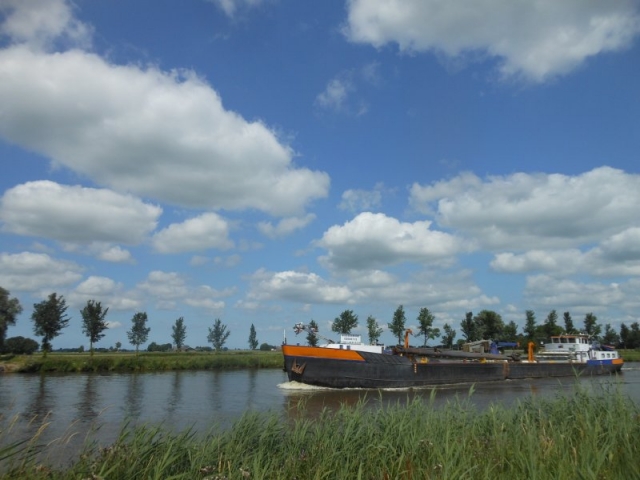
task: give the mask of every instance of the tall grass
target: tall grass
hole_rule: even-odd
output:
[[[354,406],[344,405],[336,411],[327,409],[314,418],[298,414],[285,421],[278,414],[247,412],[229,431],[212,430],[208,435],[197,435],[191,431],[172,433],[160,427],[146,426],[123,430],[119,438],[112,446],[102,449],[87,448],[80,458],[65,469],[50,469],[10,452],[4,479],[65,479],[69,478],[111,479],[287,479],[449,479],[472,478],[510,479],[639,479],[640,469],[637,454],[640,443],[640,409],[615,389],[592,395],[579,388],[572,394],[549,399],[534,397],[507,407],[495,405],[479,413],[469,400],[456,400],[442,407],[417,399],[404,405],[398,404],[373,408],[364,401]],[[296,408],[305,410],[303,402]]]
[[[152,353],[144,352],[137,356],[133,352],[121,353],[97,353],[91,358],[89,353],[77,354],[63,354],[51,353],[45,357],[39,355],[21,356],[16,356],[11,359],[13,371],[27,373],[38,372],[42,373],[51,372],[67,373],[76,372],[123,372],[146,371],[192,370],[247,368],[282,368],[283,361],[281,352],[235,351],[231,352],[209,353],[192,352],[182,353],[173,352],[165,353]]]

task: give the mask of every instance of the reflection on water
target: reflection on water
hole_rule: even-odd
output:
[[[47,461],[60,462],[75,454],[87,439],[105,446],[116,439],[123,425],[160,424],[175,431],[191,428],[205,434],[213,428],[229,428],[246,410],[271,411],[293,421],[301,416],[313,418],[325,409],[334,409],[364,401],[368,408],[377,408],[381,405],[404,404],[415,399],[432,402],[435,408],[452,401],[469,398],[475,408],[482,409],[495,402],[507,405],[529,396],[549,396],[571,392],[577,383],[586,389],[598,392],[617,387],[640,404],[640,364],[638,368],[626,368],[622,376],[579,379],[558,379],[524,380],[433,388],[390,390],[337,390],[313,388],[288,382],[282,370],[255,370],[141,373],[131,374],[82,374],[48,375],[0,374],[0,444],[25,438],[32,438],[43,422],[49,423],[41,438],[42,443],[53,442],[52,455]],[[18,419],[13,425],[9,440],[2,432],[13,419]],[[57,441],[60,449],[54,449]]]

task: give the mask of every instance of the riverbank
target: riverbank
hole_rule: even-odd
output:
[[[247,351],[207,352],[141,352],[137,355],[133,352],[106,352],[94,353],[93,357],[88,353],[50,353],[45,357],[40,354],[28,355],[6,355],[0,358],[0,371],[22,373],[47,373],[100,372],[145,372],[178,370],[203,370],[249,368],[282,368],[283,361],[281,352]]]
[[[216,353],[212,352],[141,352],[136,356],[134,352],[100,352],[91,357],[89,353],[49,353],[46,358],[40,354],[28,355],[0,355],[0,372],[33,373],[114,372],[138,372],[227,369],[244,368],[283,368],[282,352],[278,351],[272,352],[240,350]],[[619,350],[625,362],[640,362],[640,350]]]
[[[97,448],[87,445],[78,459],[61,469],[50,467],[46,460],[46,445],[35,436],[29,443],[0,448],[4,469],[0,474],[3,479],[139,478],[214,479],[240,479],[255,478],[286,479],[357,478],[370,479],[535,478],[540,480],[561,478],[614,479],[640,478],[636,449],[640,439],[639,407],[614,389],[593,395],[578,387],[574,391],[549,399],[530,397],[508,408],[498,404],[480,412],[466,399],[453,401],[438,409],[430,402],[416,401],[370,409],[361,402],[351,406],[344,404],[336,410],[324,409],[319,418],[311,419],[302,416],[285,422],[277,413],[248,412],[229,429],[201,435],[191,431],[172,433],[160,427],[146,426],[123,430],[116,442],[107,448]],[[0,446],[4,435],[11,435],[10,430],[0,431]],[[40,449],[41,458],[36,462],[32,454]],[[304,410],[306,405],[302,402],[293,408]]]

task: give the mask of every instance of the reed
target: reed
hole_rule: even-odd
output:
[[[132,352],[121,352],[95,353],[92,359],[88,353],[50,353],[45,357],[38,355],[23,356],[19,355],[11,358],[11,371],[27,373],[37,372],[41,373],[54,372],[62,373],[81,372],[112,372],[194,370],[252,368],[283,368],[282,352],[240,351],[215,353],[211,352],[176,352],[160,353],[142,352],[137,356]]]
[[[65,469],[51,469],[7,451],[11,467],[2,478],[65,479],[77,478],[214,479],[384,479],[534,478],[539,479],[621,479],[640,478],[640,466],[636,458],[640,435],[640,409],[612,385],[596,395],[578,387],[570,394],[550,399],[530,398],[509,407],[495,405],[479,413],[469,399],[458,399],[441,407],[421,400],[386,406],[379,400],[362,401],[354,406],[344,405],[335,412],[328,409],[313,417],[305,414],[304,401],[299,405],[294,420],[285,420],[275,413],[248,412],[229,430],[212,429],[207,435],[197,435],[191,431],[172,433],[160,427],[146,426],[134,428],[123,427],[120,437],[112,446],[103,449],[87,448],[78,460]]]

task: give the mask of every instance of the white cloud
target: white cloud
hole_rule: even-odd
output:
[[[349,93],[355,89],[350,78],[343,76],[340,78],[335,78],[329,81],[324,91],[319,94],[316,98],[316,104],[323,108],[338,111],[342,111],[346,105]]]
[[[0,137],[50,158],[55,165],[61,165],[108,187],[184,207],[219,209],[239,209],[254,208],[275,215],[296,215],[301,213],[309,202],[327,196],[330,178],[326,173],[295,167],[292,162],[293,152],[289,146],[281,143],[276,134],[261,121],[248,122],[238,114],[225,109],[217,92],[195,73],[188,71],[163,72],[154,67],[141,68],[135,65],[113,65],[96,55],[75,49],[49,54],[32,50],[21,44],[0,50],[0,103],[4,112],[0,117]]]
[[[256,7],[263,3],[263,0],[208,0],[215,4],[224,11],[227,16],[232,17],[237,14],[239,10],[251,8]]]
[[[275,226],[270,222],[259,222],[258,227],[259,231],[264,235],[272,239],[281,238],[291,234],[292,233],[297,230],[302,229],[312,222],[316,218],[316,214],[308,214],[303,217],[290,217],[281,219]]]
[[[173,272],[153,271],[148,275],[147,279],[136,286],[137,290],[150,297],[155,301],[158,308],[169,310],[175,309],[178,302],[183,302],[187,305],[199,308],[214,310],[220,310],[224,308],[225,302],[217,299],[228,297],[235,293],[235,288],[229,288],[222,290],[217,290],[207,285],[191,286],[183,275]]]
[[[0,201],[0,219],[4,222],[3,230],[17,234],[41,237],[76,244],[88,244],[92,242],[116,242],[128,244],[139,244],[155,228],[157,219],[162,211],[159,207],[144,203],[133,196],[120,194],[104,189],[97,189],[78,186],[67,186],[48,181],[35,181],[16,186],[6,191]]]
[[[206,213],[197,217],[189,219],[179,224],[173,224],[154,235],[152,241],[155,250],[162,253],[168,253],[200,251],[214,248],[219,249],[228,249],[233,247],[233,242],[228,238],[229,228],[227,221],[215,213]]]
[[[353,303],[357,300],[351,290],[346,286],[332,284],[324,280],[316,274],[291,271],[271,272],[261,269],[252,275],[251,280],[252,286],[248,297],[249,301],[285,300],[300,303],[328,303],[332,304]]]
[[[401,51],[410,52],[434,51],[454,58],[470,54],[484,54],[498,59],[500,72],[504,77],[521,76],[532,81],[541,82],[558,75],[566,74],[584,63],[587,58],[604,52],[615,51],[628,46],[640,30],[640,19],[636,2],[631,0],[587,1],[583,0],[541,0],[534,2],[514,2],[510,0],[405,0],[401,2],[386,0],[351,0],[347,2],[348,18],[344,33],[352,41],[380,47],[395,42]]]
[[[5,18],[0,27],[0,35],[5,35],[9,37],[15,42],[28,44],[33,48],[39,49],[47,46],[57,38],[63,37],[75,44],[86,45],[90,43],[91,35],[91,28],[73,18],[73,12],[69,4],[63,0],[1,0],[0,5],[0,14],[4,14]]]
[[[369,269],[396,264],[408,261],[422,263],[449,261],[458,253],[468,248],[460,239],[443,232],[431,230],[429,221],[420,221],[412,223],[404,223],[380,213],[365,212],[360,214],[350,221],[341,226],[331,226],[316,244],[328,250],[328,256],[322,260],[337,269]]]
[[[414,184],[411,190],[411,204],[419,210],[426,211],[437,210],[436,218],[440,225],[453,228],[476,239],[488,249],[541,249],[574,247],[589,242],[600,241],[625,229],[638,226],[639,220],[637,210],[640,203],[640,175],[627,173],[608,167],[601,167],[580,175],[572,176],[557,174],[535,174],[519,173],[502,177],[489,177],[484,181],[470,174],[430,186],[424,187]]]
[[[46,254],[40,253],[23,252],[16,254],[0,253],[0,285],[11,288],[10,290],[35,292],[44,289],[64,287],[76,282],[82,278],[82,267],[73,262],[57,260]]]
[[[339,205],[339,209],[349,211],[353,213],[358,212],[376,210],[381,206],[382,200],[383,184],[378,183],[373,190],[353,189],[346,190],[342,195],[342,199]]]
[[[105,261],[116,263],[132,263],[133,259],[129,251],[118,246],[112,246],[114,247],[109,247],[103,250],[98,253],[98,258]]]
[[[69,304],[81,309],[86,305],[87,301],[92,300],[101,302],[103,308],[109,308],[109,311],[126,311],[139,309],[143,307],[142,299],[134,292],[130,291],[126,291],[123,284],[110,278],[98,276],[91,276],[82,282],[72,291],[66,297]]]

